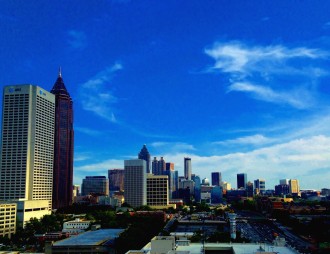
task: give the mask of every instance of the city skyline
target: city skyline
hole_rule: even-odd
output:
[[[166,162],[173,162],[180,176],[184,175],[184,157],[191,157],[192,173],[211,180],[211,172],[221,172],[223,180],[235,187],[237,173],[246,173],[249,181],[261,178],[265,179],[267,190],[278,184],[279,178],[299,179],[301,189],[314,189],[329,188],[330,170],[330,110],[329,103],[330,3],[326,1],[278,1],[274,2],[256,1],[156,1],[102,0],[95,4],[89,1],[51,1],[31,3],[13,0],[2,2],[0,13],[1,48],[0,79],[1,87],[18,84],[35,84],[50,92],[57,70],[61,66],[66,85],[74,104],[74,127],[75,131],[74,162],[74,184],[80,184],[85,176],[96,175],[106,176],[109,168],[124,168],[124,160],[136,159],[141,147],[146,144],[151,157],[163,157]]]

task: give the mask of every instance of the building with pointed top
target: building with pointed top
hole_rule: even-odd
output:
[[[53,175],[53,196],[52,200],[54,210],[72,204],[73,182],[73,149],[74,141],[73,118],[73,102],[65,86],[62,78],[61,69],[59,71],[58,77],[51,91],[51,93],[55,95],[55,129],[54,152]]]
[[[150,154],[146,146],[146,144],[144,144],[141,150],[138,155],[138,159],[142,159],[146,161],[146,168],[147,172],[145,173],[151,173],[150,170]]]

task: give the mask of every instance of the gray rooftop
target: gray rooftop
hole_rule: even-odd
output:
[[[54,246],[88,246],[101,245],[106,242],[119,236],[120,233],[124,231],[124,229],[99,229],[101,230],[92,231],[88,231],[84,233],[80,234],[76,236],[71,236],[71,237],[54,243]]]

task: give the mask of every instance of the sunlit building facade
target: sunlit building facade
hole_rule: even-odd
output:
[[[13,201],[17,203],[17,213],[19,223],[23,223],[23,225],[33,217],[40,218],[44,215],[51,213],[52,203],[53,166],[54,142],[55,112],[55,96],[40,87],[31,85],[4,86],[3,99],[2,131],[1,150],[0,179],[0,201]]]

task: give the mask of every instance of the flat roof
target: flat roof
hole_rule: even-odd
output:
[[[55,242],[53,246],[90,246],[101,245],[106,242],[117,237],[120,233],[124,231],[124,229],[99,229],[101,230],[92,231],[88,231],[84,233],[82,233],[76,236],[72,236],[69,238],[64,239],[60,241]]]

